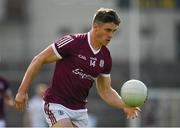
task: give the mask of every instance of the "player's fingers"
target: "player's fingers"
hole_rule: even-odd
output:
[[[15,100],[15,105],[16,109],[19,109],[19,106],[17,102]]]
[[[128,119],[133,119],[134,117],[134,113],[132,112],[131,111],[128,115]]]
[[[21,113],[22,112],[23,112],[26,106],[26,102],[24,101],[22,105]]]
[[[132,112],[130,115],[129,113],[129,118],[133,119],[137,117],[138,114],[137,111]]]
[[[137,107],[134,109],[140,111],[142,110],[138,107]]]
[[[26,105],[26,101],[25,100],[22,104],[21,108],[21,112],[23,112]]]
[[[15,102],[15,106],[18,110],[19,108],[19,106],[20,102],[16,101]]]
[[[130,111],[127,115],[127,119],[128,119],[132,118],[132,113]]]
[[[134,119],[135,117],[136,116],[132,115],[128,118],[130,119]]]
[[[135,116],[137,115],[133,114],[131,115],[131,119],[133,119],[137,117]]]
[[[139,112],[135,111],[135,117],[138,117],[138,113]]]
[[[20,103],[19,102],[17,106],[19,107],[17,108],[19,112],[20,111],[21,113],[22,109],[22,104]]]
[[[23,105],[24,107],[23,103],[16,101],[15,105],[16,103],[16,109],[21,112],[23,111]]]
[[[21,103],[20,102],[19,107],[20,112],[22,112],[23,104]]]

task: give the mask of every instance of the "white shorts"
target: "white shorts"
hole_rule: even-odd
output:
[[[75,126],[80,127],[87,127],[88,125],[88,118],[87,109],[72,110],[72,109],[67,108],[64,106],[60,104],[52,103],[45,103],[44,101],[43,105],[44,103],[44,111],[47,122],[49,125],[50,126],[54,125],[57,121],[67,118],[69,118]]]

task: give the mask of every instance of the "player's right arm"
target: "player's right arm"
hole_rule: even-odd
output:
[[[16,109],[20,110],[18,111],[23,111],[28,99],[28,97],[27,92],[29,87],[33,80],[36,76],[37,74],[40,70],[43,64],[47,64],[55,62],[61,58],[57,57],[57,56],[53,50],[52,45],[51,45],[48,47],[36,56],[34,57],[32,61],[28,67],[28,69],[27,69],[22,81],[15,98],[15,103]]]

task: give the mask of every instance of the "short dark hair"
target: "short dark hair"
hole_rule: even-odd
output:
[[[94,16],[93,21],[93,23],[108,23],[112,22],[116,24],[117,25],[121,24],[119,23],[121,22],[119,17],[115,10],[108,8],[101,8],[99,9],[98,9]]]

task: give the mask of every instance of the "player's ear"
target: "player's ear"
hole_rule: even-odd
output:
[[[93,28],[96,32],[99,26],[99,24],[97,23],[93,23]]]

